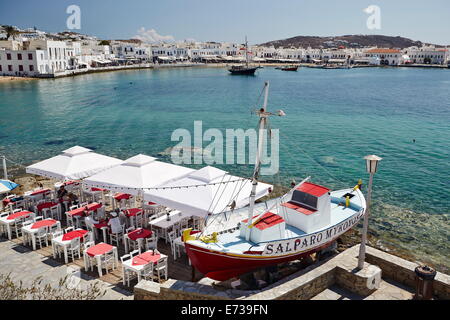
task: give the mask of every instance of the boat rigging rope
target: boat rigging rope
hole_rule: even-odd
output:
[[[216,214],[212,217],[212,220],[209,220],[209,224],[201,231],[200,235],[204,235],[203,234],[208,226],[209,226],[214,222],[215,222],[218,217],[222,214],[224,214],[225,216],[226,209],[228,206],[227,204],[224,208],[220,213]],[[242,179],[241,184],[241,185],[238,191],[230,200],[231,202],[236,200],[237,197],[242,190],[245,185],[246,185],[246,181]],[[228,221],[229,220],[226,220],[225,225],[227,225]]]

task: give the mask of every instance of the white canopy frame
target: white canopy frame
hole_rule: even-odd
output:
[[[151,201],[178,210],[188,214],[198,216],[204,218],[210,215],[225,212],[227,207],[233,206],[233,209],[241,208],[249,204],[250,192],[252,188],[252,180],[230,175],[225,171],[209,166],[207,166],[185,177],[169,183],[162,185],[157,188],[144,191],[144,200]],[[274,186],[264,183],[258,183],[256,194],[256,200],[268,194]]]

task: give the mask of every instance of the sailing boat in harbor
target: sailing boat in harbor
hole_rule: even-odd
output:
[[[267,103],[269,83],[265,82],[264,106],[258,111],[259,121],[258,146],[248,207],[240,210],[243,214],[248,216],[229,228],[215,231],[209,234],[203,234],[207,228],[202,231],[189,228],[183,231],[182,238],[192,266],[211,279],[222,281],[262,268],[301,258],[328,247],[340,236],[356,225],[365,212],[366,203],[359,184],[352,188],[333,191],[326,187],[309,182],[309,177],[293,187],[287,194],[272,201],[273,205],[264,207],[256,214],[255,209],[255,198],[260,171],[264,137],[264,133],[268,126],[268,118],[273,115],[284,115],[283,111],[279,111],[275,114],[267,111]],[[213,215],[206,221],[216,220]],[[236,211],[230,214],[236,215]]]
[[[247,39],[246,37],[245,46],[245,55],[246,63],[243,65],[235,65],[231,66],[228,70],[231,74],[236,75],[254,75],[255,71],[260,67],[253,67],[249,66],[248,50],[248,46]]]

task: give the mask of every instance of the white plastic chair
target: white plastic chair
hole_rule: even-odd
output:
[[[135,250],[129,253],[129,254],[131,258],[140,254],[141,251],[139,250]]]
[[[106,274],[107,272],[108,274],[110,267],[112,271],[113,270],[116,268],[116,261],[114,256],[114,252],[112,249],[111,251],[101,255],[100,258],[101,268],[106,270]]]
[[[158,278],[158,281],[162,280],[161,279],[161,274],[164,274],[165,279],[167,280],[168,276],[168,270],[167,257],[161,257],[157,262],[153,269],[154,270],[154,274],[157,274]]]
[[[129,269],[124,269],[123,278],[124,278],[126,282],[128,287],[130,287],[130,281],[133,279],[137,278],[137,277],[136,273]],[[122,264],[126,261],[131,259],[133,257],[129,254],[126,254],[121,257],[120,257]]]
[[[39,246],[42,250],[42,245],[45,241],[46,246],[48,246],[48,234],[47,227],[43,227],[45,228],[40,228],[37,232],[35,236],[36,243],[40,245]]]
[[[22,236],[22,232],[21,228],[23,227],[23,223],[24,223],[26,219],[23,217],[18,217],[20,218],[16,218],[14,224],[12,226],[12,230],[15,234],[17,238],[18,237]]]
[[[74,228],[75,224],[74,220],[72,214],[71,216],[68,212],[64,213],[66,214],[66,218],[67,224],[68,226]]]
[[[176,253],[175,250],[176,250],[174,241],[177,237],[175,230],[171,230],[173,231],[168,232],[168,240],[170,244],[171,248],[171,250],[174,257]]]
[[[0,234],[3,234],[7,232],[6,230],[6,226],[4,224],[0,224]],[[4,218],[8,217],[10,213],[8,212],[1,212],[0,214],[0,218]]]
[[[116,233],[112,233],[112,232],[109,234],[110,238],[110,243],[113,244],[115,243],[118,248],[121,241],[122,243],[123,239],[125,226],[122,226],[122,228],[121,232]]]
[[[183,218],[180,223],[180,225],[181,231],[188,228],[189,220],[189,218]]]
[[[67,226],[64,230],[64,233],[68,233],[69,232],[74,231],[74,227],[72,226],[68,227]]]
[[[61,208],[59,204],[50,208],[50,212],[49,213],[50,217],[56,220],[61,220]]]
[[[61,227],[60,228],[60,224],[59,222],[53,225],[48,227],[49,231],[48,229],[48,237],[50,240],[54,237],[52,236],[55,232],[60,231],[61,231],[61,235],[62,234]]]
[[[158,238],[155,236],[150,237],[152,238],[147,238],[146,240],[145,247],[147,251],[150,250],[157,250]]]
[[[91,271],[93,270],[93,266],[97,263],[95,257],[92,257],[86,254],[85,257],[87,258],[88,266],[88,268],[89,266]],[[95,243],[94,241],[91,241],[83,243],[83,253],[91,247],[95,245]]]
[[[75,259],[75,255],[78,255],[78,258],[82,258],[81,257],[80,238],[77,237],[77,238],[72,239],[69,246],[67,248],[68,256],[72,258],[73,262]]]
[[[146,280],[150,280],[149,279],[153,281],[154,263],[149,263],[145,265],[141,272],[141,276]]]

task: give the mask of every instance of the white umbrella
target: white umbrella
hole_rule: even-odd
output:
[[[85,185],[117,191],[135,195],[142,194],[143,188],[150,188],[186,176],[195,170],[184,167],[168,163],[157,161],[158,159],[140,154],[126,160],[120,165],[109,169],[87,178],[83,181]]]
[[[104,170],[121,164],[124,161],[114,158],[96,153],[89,149],[79,146],[75,146],[69,149],[64,150],[62,154],[34,164],[27,167],[25,172],[59,180],[80,179],[90,176]]]
[[[230,205],[235,201],[235,208],[239,208],[249,204],[249,198],[252,186],[251,180],[231,175],[224,171],[210,166],[208,166],[194,172],[186,177],[160,186],[161,189],[148,190],[144,192],[144,199],[162,205],[179,210],[189,215],[195,215],[201,217],[230,210]],[[272,185],[262,183],[258,183],[256,194],[256,199],[263,197],[272,189]]]

